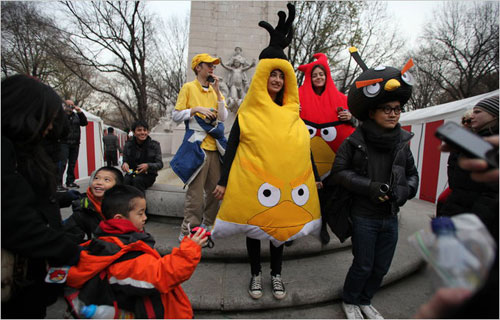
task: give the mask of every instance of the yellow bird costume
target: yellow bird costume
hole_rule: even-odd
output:
[[[292,65],[284,59],[262,59],[258,64],[248,92],[238,112],[238,118],[240,129],[240,141],[230,171],[225,195],[217,216],[215,226],[212,235],[215,239],[243,232],[250,238],[271,240],[276,247],[285,242],[313,233],[319,233],[321,223],[319,201],[310,156],[310,137],[306,126],[299,116],[299,98],[296,78]],[[284,89],[283,106],[277,105],[268,93],[267,84],[271,71],[280,69],[284,74]]]

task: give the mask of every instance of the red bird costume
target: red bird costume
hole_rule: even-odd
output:
[[[300,116],[308,127],[311,138],[311,147],[313,154],[315,164],[322,179],[323,179],[329,174],[337,151],[340,145],[355,129],[349,122],[345,122],[339,121],[338,117],[337,108],[340,107],[348,110],[347,101],[347,97],[337,89],[331,77],[330,70],[327,57],[322,53],[317,53],[312,56],[318,60],[299,66],[299,70],[305,73],[305,78],[303,83],[299,90],[299,95],[301,107]],[[312,84],[312,70],[317,65],[322,65],[325,70],[326,81],[324,90],[321,95],[317,95],[314,90]]]

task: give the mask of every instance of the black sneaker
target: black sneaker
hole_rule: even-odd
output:
[[[65,187],[72,188],[79,188],[80,186],[73,182],[65,185],[67,186]]]

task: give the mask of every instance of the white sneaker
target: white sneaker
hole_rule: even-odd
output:
[[[342,308],[348,320],[349,319],[364,319],[364,318],[359,307],[356,305],[352,304],[348,304],[344,302],[342,302]]]
[[[382,315],[370,304],[371,305],[359,305],[359,307],[364,314],[365,314],[368,319],[384,319]]]
[[[259,275],[252,275],[248,291],[250,295],[253,299],[257,299],[261,298],[263,294],[262,279],[262,273],[257,274]]]
[[[210,232],[213,230],[213,225],[206,225],[203,223],[199,226],[201,227],[207,231]]]
[[[276,276],[272,276],[271,283],[272,283],[272,287],[273,295],[276,299],[280,300],[286,297],[286,290],[283,283],[281,276],[278,273]]]

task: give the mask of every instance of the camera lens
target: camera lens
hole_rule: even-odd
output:
[[[389,185],[385,184],[382,184],[380,187],[380,192],[385,194],[386,193],[389,191]]]

